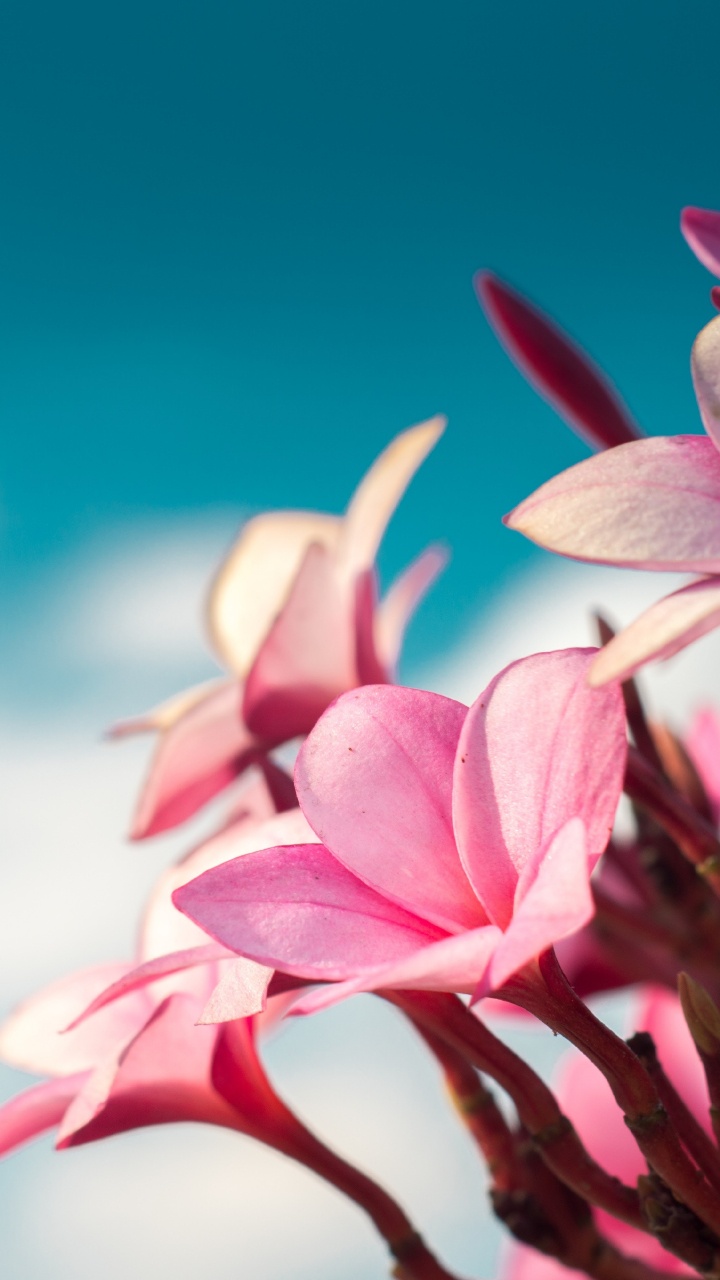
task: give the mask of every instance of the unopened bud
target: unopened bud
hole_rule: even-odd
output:
[[[699,1051],[710,1058],[720,1054],[720,1011],[709,993],[697,982],[687,974],[683,972],[678,975],[678,990],[685,1019],[693,1039]]]

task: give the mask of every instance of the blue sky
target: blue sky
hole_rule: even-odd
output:
[[[491,264],[555,313],[614,375],[641,421],[653,432],[697,429],[686,359],[693,335],[710,314],[707,273],[693,261],[676,231],[681,204],[718,205],[716,53],[720,16],[715,3],[607,0],[604,4],[376,3],[147,3],[56,5],[10,0],[3,6],[0,81],[0,287],[4,301],[0,323],[0,494],[4,516],[1,562],[9,609],[18,579],[111,525],[158,513],[222,509],[229,515],[272,505],[342,507],[362,469],[396,430],[442,409],[450,416],[450,433],[416,483],[388,539],[382,566],[391,573],[425,540],[444,537],[454,549],[454,563],[410,639],[410,657],[426,657],[471,620],[495,583],[533,553],[500,525],[500,515],[537,483],[584,450],[521,382],[485,325],[470,288],[474,269]]]
[[[617,591],[620,615],[661,593],[663,585],[558,569],[499,523],[506,509],[586,450],[522,381],[486,326],[470,287],[475,269],[490,265],[553,312],[611,374],[647,430],[672,433],[699,430],[687,365],[692,338],[711,315],[708,273],[694,261],[677,231],[683,203],[719,207],[717,79],[720,13],[716,0],[607,0],[601,5],[517,0],[512,4],[294,0],[53,4],[5,0],[0,17],[0,665],[3,897],[0,906],[0,995],[5,1006],[67,968],[128,954],[135,910],[158,868],[192,837],[137,851],[121,842],[144,761],[143,746],[99,747],[103,726],[208,673],[198,618],[204,583],[241,518],[266,506],[342,508],[365,467],[398,430],[442,410],[450,430],[417,477],[389,531],[380,562],[386,580],[429,540],[446,540],[454,559],[409,634],[405,674],[470,699],[499,665],[533,648],[584,641],[584,609]],[[52,1159],[44,1145],[0,1166],[10,1280],[93,1280],[98,1273],[139,1276],[235,1273],[240,1193],[232,1179],[242,1168],[255,1191],[244,1202],[253,1278],[287,1280],[289,1249],[321,1280],[385,1274],[385,1262],[366,1232],[274,1164],[252,1166],[219,1136],[138,1135]],[[495,1234],[468,1216],[483,1194],[458,1138],[447,1137],[432,1072],[409,1086],[416,1050],[398,1047],[401,1074],[343,1131],[343,1089],[375,1072],[374,1031],[361,1006],[337,1026],[339,1094],[317,1080],[325,1023],[275,1053],[282,1086],[401,1193],[457,1267],[490,1277]],[[286,1196],[287,1238],[260,1218],[264,1190]],[[384,1136],[393,1124],[408,1153],[404,1171]],[[421,1142],[443,1168],[444,1194],[438,1197]],[[697,682],[718,664],[712,651],[705,663],[689,659]],[[425,1117],[417,1148],[408,1090]],[[7,1071],[0,1082],[9,1096],[19,1079]],[[505,591],[490,621],[482,612]]]

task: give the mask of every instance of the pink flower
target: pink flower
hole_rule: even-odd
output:
[[[688,206],[681,213],[681,230],[688,244],[701,263],[716,276],[720,278],[720,213],[696,207]]]
[[[475,277],[475,288],[480,302],[498,337],[527,379],[580,436],[594,448],[609,448],[640,437],[642,433],[614,388],[594,363],[559,326],[526,298],[489,271],[480,271]]]
[[[272,807],[264,785],[258,783],[246,792],[244,812],[222,833],[161,878],[147,909],[141,934],[140,960],[147,965],[159,958],[158,974],[169,971],[162,953],[182,949],[195,964],[149,988],[135,989],[130,982],[123,997],[60,1035],[109,984],[121,987],[133,970],[130,965],[106,965],[69,976],[28,1000],[0,1029],[0,1056],[11,1065],[48,1077],[0,1108],[0,1152],[6,1152],[50,1128],[58,1126],[57,1146],[65,1148],[140,1126],[183,1120],[194,1120],[223,1125],[276,1144],[287,1128],[287,1114],[267,1085],[254,1048],[258,1029],[281,1012],[281,1002],[272,1001],[267,1014],[220,1028],[194,1025],[222,975],[244,988],[247,1001],[257,1006],[272,974],[267,969],[230,955],[177,912],[169,900],[172,889],[223,858],[274,839],[312,837],[298,810],[271,817]]]
[[[323,710],[338,694],[359,684],[392,679],[406,623],[445,562],[444,552],[431,547],[400,576],[378,607],[376,600],[375,555],[387,523],[414,473],[442,432],[445,421],[436,417],[399,435],[383,452],[358,487],[343,517],[292,511],[269,513],[249,520],[216,577],[209,599],[208,620],[211,643],[231,676],[186,691],[142,717],[117,726],[115,736],[149,729],[159,734],[159,742],[133,820],[131,838],[142,839],[183,822],[256,761],[267,769],[267,752],[287,740],[307,733]]]
[[[174,902],[213,937],[239,954],[302,979],[335,984],[301,996],[294,1009],[302,1013],[332,1003],[353,992],[392,987],[470,992],[476,998],[498,987],[543,950],[580,928],[593,913],[588,874],[607,843],[621,789],[626,749],[622,702],[618,690],[591,691],[585,681],[593,650],[566,650],[520,660],[501,672],[470,709],[436,694],[388,686],[366,687],[343,696],[324,714],[300,752],[294,778],[303,813],[323,844],[271,848],[224,864],[175,892]]]
[[[555,1093],[563,1111],[573,1122],[589,1154],[613,1175],[632,1185],[647,1167],[604,1078],[584,1056],[574,1054],[563,1066]],[[659,988],[647,989],[634,1018],[636,1029],[650,1031],[665,1071],[700,1123],[710,1132],[708,1102],[701,1066],[685,1023],[676,995]],[[664,1250],[657,1239],[596,1209],[597,1224],[600,1230],[617,1248],[653,1267],[675,1274],[694,1274],[678,1258]],[[536,1251],[514,1244],[508,1254],[502,1280],[567,1280],[585,1273],[570,1271],[553,1259],[540,1257]]]
[[[651,659],[666,659],[720,624],[720,334],[720,316],[701,330],[692,350],[692,372],[700,413],[709,437],[681,436],[633,441],[582,462],[544,484],[507,517],[507,524],[546,548],[577,559],[642,569],[686,571],[707,575],[658,602],[609,643],[598,656],[591,670],[591,683],[597,685],[627,677]]]

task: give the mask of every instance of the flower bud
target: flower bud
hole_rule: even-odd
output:
[[[711,1057],[720,1054],[720,1011],[712,998],[704,988],[687,974],[683,972],[678,975],[678,990],[686,1022],[696,1045],[701,1054]]]

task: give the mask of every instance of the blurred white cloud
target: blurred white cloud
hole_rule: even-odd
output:
[[[123,839],[149,745],[145,740],[104,745],[97,735],[108,717],[134,711],[211,670],[203,642],[200,611],[209,576],[235,528],[224,513],[206,518],[158,520],[127,527],[85,548],[53,578],[39,579],[25,616],[4,639],[0,693],[6,708],[0,728],[2,895],[0,899],[0,1000],[4,1008],[65,970],[130,954],[138,911],[160,867],[190,845],[203,824],[146,845],[130,848]],[[18,1280],[158,1279],[193,1280],[211,1270],[218,1280],[247,1276],[255,1280],[378,1280],[389,1273],[385,1250],[359,1212],[305,1171],[235,1135],[180,1125],[128,1135],[71,1152],[52,1154],[44,1142],[0,1164],[0,1220],[5,1226],[4,1278]],[[486,1211],[482,1171],[443,1097],[434,1065],[394,1013],[374,999],[362,998],[307,1022],[293,1024],[266,1050],[279,1090],[330,1143],[388,1185],[450,1265],[463,1273],[491,1276],[499,1232]],[[515,580],[466,637],[432,670],[408,673],[412,680],[470,702],[503,664],[527,652],[593,641],[586,615],[595,603],[624,623],[670,586],[665,575],[636,575],[548,560],[547,565]],[[692,706],[714,691],[720,638],[712,636],[647,680],[655,708],[684,723]],[[45,672],[42,689],[26,678],[29,651]],[[77,697],[65,697],[72,672],[91,670]],[[532,1055],[548,1064],[558,1049],[543,1035]],[[6,1069],[0,1078],[4,1096],[11,1096],[23,1078]]]
[[[469,703],[475,699],[494,675],[508,663],[527,654],[565,647],[597,644],[592,614],[599,609],[613,626],[625,626],[654,601],[685,583],[688,578],[664,573],[636,572],[548,557],[518,575],[488,605],[475,627],[448,651],[448,655],[430,668],[413,674],[419,683]],[[672,660],[646,669],[638,679],[654,714],[669,717],[673,723],[684,726],[696,708],[714,699],[720,702],[720,631],[712,633]]]

